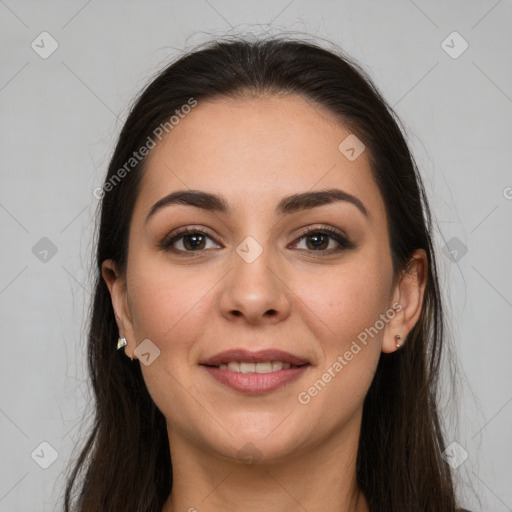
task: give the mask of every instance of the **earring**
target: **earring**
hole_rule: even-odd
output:
[[[402,345],[398,342],[401,340],[401,336],[397,334],[398,335],[395,335],[396,348],[399,349],[401,346]]]
[[[126,346],[127,344],[127,342],[125,338],[123,337],[119,337],[118,340],[117,346],[117,350],[121,349],[121,348]]]

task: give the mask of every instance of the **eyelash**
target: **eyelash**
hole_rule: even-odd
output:
[[[301,240],[313,234],[327,235],[338,243],[339,247],[335,249],[323,250],[305,250],[318,256],[329,255],[340,252],[344,250],[354,248],[355,246],[344,233],[328,226],[321,226],[302,231],[293,243],[293,245],[297,245]],[[196,251],[177,249],[171,247],[174,243],[184,238],[188,235],[202,235],[212,240],[216,243],[212,236],[203,230],[194,228],[186,228],[176,233],[165,237],[157,246],[161,249],[171,251],[178,254],[193,256],[191,254],[203,252],[208,249],[201,249]]]

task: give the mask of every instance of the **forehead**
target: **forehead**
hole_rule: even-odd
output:
[[[323,107],[302,97],[289,95],[258,97],[243,99],[220,98],[202,101],[176,125],[148,155],[136,209],[147,211],[160,198],[175,190],[198,189],[226,196],[235,209],[257,203],[259,208],[276,205],[282,196],[299,192],[329,188],[340,188],[371,203],[368,208],[378,215],[383,213],[384,208],[365,152],[351,162],[338,147],[352,133],[337,118]]]

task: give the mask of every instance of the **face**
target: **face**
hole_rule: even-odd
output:
[[[352,162],[337,148],[350,133],[326,110],[297,96],[201,101],[148,156],[130,227],[127,264],[125,274],[107,278],[121,334],[128,339],[127,353],[138,355],[148,391],[167,420],[170,439],[184,440],[222,457],[240,457],[239,451],[252,442],[260,457],[275,461],[313,448],[325,440],[354,430],[360,419],[363,402],[382,352],[393,352],[395,332],[404,338],[418,316],[421,299],[413,301],[415,287],[394,285],[385,206],[373,178],[365,151]],[[197,191],[177,199],[171,193]]]

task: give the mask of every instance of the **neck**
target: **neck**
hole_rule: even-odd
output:
[[[311,510],[321,510],[325,512],[369,512],[369,506],[356,481],[356,462],[359,431],[360,424],[347,429],[341,434],[334,434],[320,445],[309,446],[277,460],[247,464],[220,456],[189,442],[174,432],[169,432],[170,445],[172,449],[173,473],[173,486],[162,512],[237,512],[242,509],[246,512],[283,512]]]

